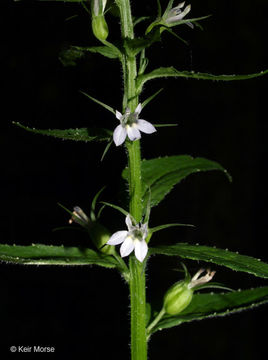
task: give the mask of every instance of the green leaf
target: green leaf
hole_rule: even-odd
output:
[[[166,77],[180,77],[198,79],[206,80],[223,81],[245,80],[262,76],[268,73],[268,70],[262,71],[258,73],[249,74],[245,75],[214,75],[210,74],[191,71],[179,71],[173,67],[161,67],[156,69],[149,73],[137,76],[137,87],[139,88],[139,92],[145,83],[149,80]]]
[[[76,65],[77,61],[83,57],[88,53],[97,53],[111,59],[115,59],[119,57],[120,51],[116,51],[116,47],[103,46],[85,47],[75,46],[71,46],[67,49],[65,49],[60,52],[59,59],[65,67],[66,66],[72,66]]]
[[[23,129],[36,134],[51,136],[57,138],[64,140],[82,141],[86,142],[95,141],[109,141],[111,137],[111,131],[104,129],[92,129],[88,128],[72,129],[64,129],[66,130],[58,129],[37,129],[28,127],[23,125],[18,122],[13,122],[13,124]]]
[[[69,47],[71,48],[61,50],[59,54],[59,59],[63,66],[73,66],[77,65],[77,61],[80,59],[84,56],[84,52],[78,50],[73,47]]]
[[[149,197],[149,188],[151,192],[151,206],[157,205],[172,190],[173,186],[177,184],[189,175],[195,173],[203,171],[218,170],[223,171],[231,181],[230,175],[222,166],[216,162],[202,158],[193,158],[187,155],[181,155],[179,156],[175,156],[160,158],[149,160],[143,160],[141,164],[142,180],[142,197],[144,200],[144,209]],[[122,176],[126,181],[128,178],[128,167],[123,171]]]
[[[253,289],[240,291],[234,291],[229,293],[205,294],[195,294],[191,303],[183,312],[176,316],[168,317],[164,317],[156,326],[153,330],[152,333],[165,328],[168,328],[179,325],[183,323],[217,317],[222,317],[231,314],[241,312],[241,311],[254,308],[268,302],[268,287],[262,287]]]
[[[116,261],[113,257],[101,254],[87,248],[56,246],[52,246],[37,244],[33,244],[30,246],[23,246],[0,244],[0,261],[10,263],[14,263],[32,265],[91,265],[93,264],[109,268],[116,268]]]
[[[102,55],[111,59],[115,59],[119,57],[118,56],[120,52],[119,49],[117,52],[115,47],[105,46],[86,47],[83,47],[73,46],[74,49],[79,50],[85,53],[88,52],[94,53],[98,53]]]
[[[175,245],[154,247],[150,249],[150,254],[161,254],[171,256],[176,256],[193,260],[199,260],[227,267],[233,270],[238,271],[244,272],[255,275],[255,276],[264,278],[268,278],[268,264],[265,263],[258,259],[240,254],[236,252],[232,252],[227,249],[225,250],[212,247],[197,245],[190,245],[186,243],[179,243]]]

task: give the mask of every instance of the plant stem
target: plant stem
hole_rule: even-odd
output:
[[[146,317],[146,307],[145,276],[144,265],[137,260],[134,255],[131,255],[129,260],[130,280],[129,278],[130,296],[131,318],[131,360],[147,360]],[[130,200],[129,209],[130,213],[138,223],[141,220],[142,214],[141,167],[140,140],[132,142],[127,142],[129,172],[129,184]],[[133,113],[138,103],[138,98],[136,90],[136,80],[137,72],[136,57],[126,52],[123,56],[122,62],[123,68],[124,91],[123,104],[123,111],[128,106]],[[132,18],[130,4],[129,0],[115,0],[120,10],[121,24],[121,30],[123,39],[133,39],[134,35]]]
[[[131,360],[147,360],[147,345],[146,322],[146,304],[145,281],[145,274],[143,270],[143,266],[133,255],[130,259],[129,267],[131,276],[130,277],[130,288],[131,310]]]

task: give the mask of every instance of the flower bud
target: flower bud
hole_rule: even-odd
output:
[[[192,299],[194,290],[188,288],[188,284],[190,283],[184,280],[174,284],[167,292],[165,295],[164,300],[164,307],[166,314],[171,315],[176,315],[183,311],[190,303]]]

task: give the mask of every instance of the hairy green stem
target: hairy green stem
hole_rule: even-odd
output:
[[[131,255],[129,261],[130,278],[129,280],[131,311],[131,360],[147,360],[146,317],[146,307],[145,276],[144,265],[137,260],[134,255]],[[130,198],[129,211],[138,223],[141,220],[142,214],[141,169],[140,141],[127,142],[129,173],[129,186]],[[135,56],[131,55],[126,52],[123,56],[122,62],[123,68],[124,91],[123,104],[123,111],[127,106],[133,112],[138,104],[138,99],[136,89],[137,65]],[[116,0],[120,11],[121,23],[121,30],[123,39],[133,39],[134,35],[132,18],[130,4],[129,0]]]
[[[130,288],[131,310],[131,360],[147,360],[147,344],[146,321],[146,304],[145,281],[145,274],[143,270],[143,266],[133,255],[130,259],[129,267],[131,275],[130,280]]]

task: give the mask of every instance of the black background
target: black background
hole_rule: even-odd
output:
[[[70,45],[98,45],[91,34],[89,17],[80,5],[47,3],[30,1],[1,1],[1,83],[2,93],[0,142],[1,146],[1,243],[31,244],[36,243],[74,245],[87,244],[89,240],[82,234],[72,231],[52,232],[53,228],[68,224],[68,215],[57,205],[57,201],[69,208],[78,205],[88,212],[91,198],[103,185],[108,185],[102,199],[118,204],[118,195],[126,186],[120,182],[120,172],[125,167],[126,155],[124,149],[112,146],[104,161],[100,162],[103,145],[65,142],[24,132],[12,125],[12,121],[19,121],[28,126],[39,128],[68,128],[98,126],[114,129],[118,122],[110,114],[81,95],[82,90],[120,110],[122,91],[121,69],[117,62],[92,54],[80,61],[77,67],[64,68],[58,59],[59,52]],[[162,204],[152,211],[151,225],[171,222],[194,223],[197,229],[173,229],[157,234],[152,242],[156,244],[181,241],[217,246],[260,258],[267,262],[267,192],[266,188],[267,128],[266,121],[267,77],[245,81],[228,83],[197,80],[173,79],[149,82],[145,87],[142,100],[161,87],[166,89],[144,111],[142,117],[154,123],[178,123],[178,128],[164,128],[150,136],[145,135],[142,142],[142,153],[145,158],[177,154],[187,154],[206,157],[222,164],[234,177],[230,185],[224,175],[216,172],[191,176],[166,197]],[[28,267],[0,264],[1,292],[1,328],[5,331],[1,338],[0,353],[7,357],[9,346],[28,345],[56,346],[55,357],[78,356],[94,359],[103,359],[110,356],[120,359],[129,359],[129,308],[127,287],[115,271],[94,267],[73,268],[61,267]],[[248,1],[201,1],[193,0],[191,16],[214,15],[203,23],[204,31],[183,26],[178,28],[178,34],[190,42],[188,48],[165,32],[162,42],[155,45],[147,54],[150,60],[148,70],[163,65],[173,65],[177,68],[219,74],[252,73],[267,69],[266,28],[268,5],[266,0]],[[150,359],[193,359],[197,357],[224,359],[228,357],[246,359],[260,359],[266,347],[264,329],[267,306],[229,317],[188,324],[158,333],[149,344]],[[178,279],[178,260],[160,257],[151,259],[148,269],[148,300],[160,308],[162,295],[169,286]],[[215,267],[217,271],[216,280],[236,288],[246,288],[266,284],[263,280]],[[103,214],[103,223],[113,231],[124,228],[124,219],[117,211],[106,209]],[[148,15],[156,10],[156,0],[132,2],[134,15]],[[111,41],[119,36],[118,20],[107,15]],[[187,261],[188,268],[194,273],[200,265]],[[143,34],[145,24],[137,25],[137,33]],[[73,14],[79,17],[67,21]]]

